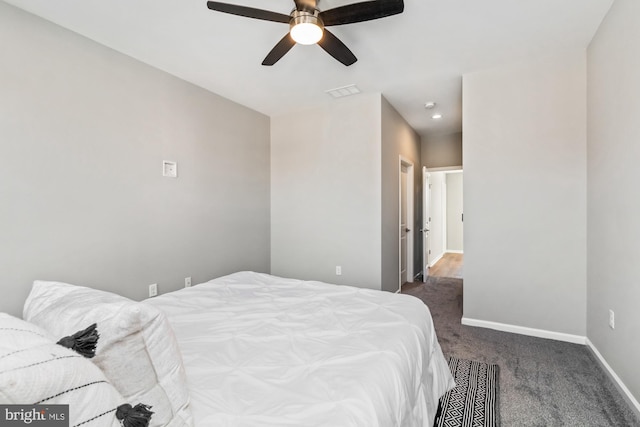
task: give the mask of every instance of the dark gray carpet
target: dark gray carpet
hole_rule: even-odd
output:
[[[500,365],[500,413],[502,426],[576,426],[585,427],[590,426],[617,427],[640,426],[640,422],[623,399],[586,346],[461,325],[463,288],[461,279],[429,277],[426,283],[403,286],[403,293],[414,295],[426,303],[432,314],[440,344],[445,355]]]

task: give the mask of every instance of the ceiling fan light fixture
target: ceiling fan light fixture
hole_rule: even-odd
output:
[[[263,60],[261,65],[272,66],[277,62],[298,43],[303,44],[316,44],[336,60],[346,66],[352,65],[357,61],[356,57],[344,43],[330,31],[323,28],[338,25],[351,24],[383,18],[404,12],[404,0],[371,0],[348,4],[321,11],[317,8],[319,0],[294,0],[295,8],[287,15],[267,10],[209,0],[206,6],[211,10],[224,13],[266,21],[289,24],[290,29],[271,50]]]
[[[290,33],[293,40],[300,44],[307,45],[315,44],[321,40],[323,35],[323,24],[317,15],[317,10],[315,13],[311,13],[304,11],[294,11],[290,23]]]

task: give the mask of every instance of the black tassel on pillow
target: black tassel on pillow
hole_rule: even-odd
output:
[[[99,335],[97,329],[97,324],[94,323],[89,327],[70,336],[65,337],[59,340],[57,344],[71,349],[87,358],[94,358]]]
[[[116,418],[121,421],[122,425],[125,427],[147,427],[153,412],[150,411],[151,407],[140,403],[133,407],[127,403],[119,406],[116,411]]]

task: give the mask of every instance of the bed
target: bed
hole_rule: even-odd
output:
[[[24,320],[0,316],[0,333],[19,335],[0,339],[0,392],[0,400],[8,402],[38,402],[46,395],[46,403],[70,404],[72,425],[119,425],[113,416],[123,405],[144,404],[152,410],[149,427],[206,427],[293,426],[432,427],[440,396],[455,385],[440,348],[429,311],[422,301],[410,296],[311,281],[294,280],[252,272],[241,272],[139,302],[108,292],[56,282],[36,281],[24,306]],[[69,349],[48,350],[58,338],[80,331],[95,322],[100,336],[92,359],[69,355],[51,356]],[[71,365],[82,364],[51,376],[42,370],[62,360]],[[112,409],[77,403],[77,399],[98,401]],[[87,368],[92,375],[81,375]]]
[[[176,335],[185,365],[194,418],[197,426],[410,426],[432,426],[439,397],[454,384],[441,351],[427,307],[415,297],[316,282],[295,280],[251,272],[241,272],[145,301],[166,313]]]

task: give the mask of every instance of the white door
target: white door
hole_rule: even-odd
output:
[[[400,156],[399,211],[399,234],[400,238],[399,245],[399,283],[398,288],[401,292],[402,285],[408,282],[413,282],[414,268],[414,253],[413,248],[414,244],[412,227],[413,229],[414,218],[413,214],[414,210],[414,169],[414,165],[409,160],[405,159]]]
[[[421,231],[423,236],[423,256],[422,260],[423,276],[423,282],[428,275],[430,260],[431,249],[430,242],[431,216],[431,177],[426,167],[423,167],[423,214],[422,227]]]
[[[401,165],[400,184],[400,286],[407,282],[407,236],[407,193],[408,167],[403,164]]]

